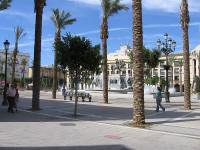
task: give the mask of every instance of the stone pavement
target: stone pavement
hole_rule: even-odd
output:
[[[155,112],[155,102],[150,95],[145,97],[145,105],[146,121],[152,124],[150,127],[144,129],[140,129],[127,126],[131,119],[132,113],[132,94],[114,94],[110,93],[110,103],[106,105],[102,103],[101,93],[92,93],[93,97],[93,102],[79,102],[78,109],[78,117],[74,119],[73,115],[74,101],[65,100],[59,95],[57,100],[51,100],[51,94],[47,92],[41,92],[41,111],[33,112],[29,110],[31,106],[31,91],[24,91],[19,93],[21,96],[19,104],[20,111],[14,114],[7,113],[5,107],[0,106],[0,150],[66,150],[130,150],[152,150],[162,149],[165,150],[171,149],[180,150],[199,150],[200,144],[200,101],[192,99],[193,110],[189,111],[185,111],[183,108],[183,97],[172,98],[170,104],[163,103],[166,108],[166,112]]]

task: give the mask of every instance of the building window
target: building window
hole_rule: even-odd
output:
[[[175,68],[174,71],[175,74],[179,74],[179,68]]]
[[[160,61],[160,67],[164,67],[165,63],[165,61]]]
[[[160,74],[161,76],[165,76],[165,70],[164,69],[160,69]]]
[[[179,76],[175,76],[174,80],[175,78],[175,80],[179,80]]]
[[[110,82],[110,84],[117,84],[117,79],[111,79]]]
[[[122,75],[126,75],[126,71],[122,71]]]

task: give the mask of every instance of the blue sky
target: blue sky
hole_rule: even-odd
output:
[[[101,21],[101,13],[100,0],[47,0],[47,5],[44,9],[43,25],[42,48],[42,65],[49,65],[53,64],[53,42],[55,31],[52,21],[50,19],[52,12],[52,8],[58,8],[62,10],[68,11],[78,20],[73,25],[67,26],[65,30],[63,30],[63,36],[66,32],[70,32],[73,34],[77,34],[88,38],[95,44],[101,43],[99,30]],[[167,32],[171,37],[177,41],[177,46],[176,50],[177,52],[182,50],[182,33],[179,24],[179,10],[180,0],[143,0],[143,13],[144,35],[144,45],[149,48],[155,48],[157,39],[162,38],[162,35]],[[11,50],[13,49],[14,39],[14,28],[18,25],[22,26],[27,34],[20,42],[19,48],[21,52],[29,53],[32,61],[33,55],[35,16],[33,8],[33,0],[13,0],[12,6],[7,10],[0,12],[0,41],[7,39],[11,42]],[[110,30],[108,42],[108,48],[110,53],[118,49],[120,45],[128,44],[132,47],[132,19],[131,0],[122,0],[123,3],[127,4],[130,8],[128,12],[120,12],[119,14],[114,16],[109,19],[109,30]],[[190,32],[190,48],[191,50],[200,43],[199,35],[200,35],[200,0],[189,0],[191,21]],[[3,44],[0,45],[3,49]]]

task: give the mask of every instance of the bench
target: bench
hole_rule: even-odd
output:
[[[91,94],[85,91],[81,90],[80,89],[77,93],[77,97],[79,98],[80,96],[82,98],[82,102],[84,102],[86,98],[87,98],[90,103],[92,99],[92,98]],[[75,91],[66,91],[64,92],[63,90],[62,94],[63,92],[64,100],[66,100],[67,95],[70,99],[71,101],[74,96],[75,98]]]

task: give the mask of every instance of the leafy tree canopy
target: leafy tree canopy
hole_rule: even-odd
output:
[[[73,73],[73,72],[77,73],[79,79],[81,79],[81,75],[85,72],[93,74],[99,71],[99,67],[102,57],[100,54],[100,45],[98,45],[92,46],[91,42],[87,39],[85,37],[75,36],[71,36],[71,35],[67,33],[63,38],[63,40],[61,41],[56,42],[56,48],[57,46],[59,56],[58,63],[63,68],[67,67],[69,70],[69,71]]]

